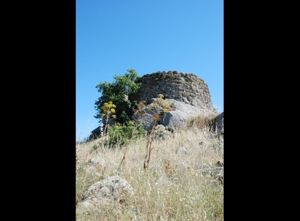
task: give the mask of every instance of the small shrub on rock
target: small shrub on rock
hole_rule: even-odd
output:
[[[142,125],[137,124],[132,121],[130,121],[126,124],[122,125],[118,123],[108,128],[108,145],[111,147],[116,147],[114,146],[119,145],[121,146],[129,143],[129,141],[135,140],[145,136],[145,131]]]

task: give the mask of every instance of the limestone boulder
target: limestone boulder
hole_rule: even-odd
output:
[[[117,202],[118,203],[124,203],[129,197],[133,196],[134,192],[134,191],[130,184],[124,179],[118,176],[111,176],[98,182],[97,182],[90,186],[83,196],[83,200],[80,205],[81,207],[90,208],[94,206],[102,206]]]

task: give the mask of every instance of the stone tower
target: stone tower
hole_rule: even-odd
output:
[[[141,86],[138,95],[140,100],[145,100],[148,104],[152,98],[156,98],[160,94],[164,94],[165,98],[177,100],[193,106],[203,110],[214,111],[208,87],[202,79],[193,74],[187,73],[179,73],[175,71],[170,71],[166,72],[158,72],[150,74],[144,75],[141,79]]]

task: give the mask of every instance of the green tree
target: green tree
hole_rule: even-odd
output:
[[[97,111],[95,118],[99,118],[99,122],[104,122],[106,118],[103,118],[103,110],[100,109],[104,104],[110,101],[117,106],[115,113],[116,117],[114,121],[122,124],[126,123],[130,121],[133,114],[133,108],[136,104],[136,101],[132,98],[135,97],[138,90],[140,86],[139,80],[140,78],[137,73],[134,69],[130,69],[123,75],[116,75],[113,82],[111,83],[106,82],[100,83],[96,86],[101,95],[95,103],[95,107]]]

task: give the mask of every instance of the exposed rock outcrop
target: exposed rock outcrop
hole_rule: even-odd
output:
[[[174,105],[175,106],[175,110],[165,113],[163,117],[162,118],[161,124],[162,124],[171,128],[180,128],[185,127],[187,122],[189,118],[201,115],[204,116],[209,116],[213,114],[214,114],[214,112],[210,110],[202,109],[182,102],[171,99],[171,101]]]
[[[164,125],[164,126],[173,130],[179,128],[185,127],[187,122],[190,118],[195,117],[200,115],[204,117],[209,117],[217,114],[213,111],[196,107],[186,103],[172,99],[166,99],[166,100],[175,107],[170,111],[162,115],[158,123]],[[151,109],[151,104],[150,104],[145,107],[145,113],[142,115],[136,113],[133,115],[133,119],[138,122],[144,125],[145,130],[149,131],[152,127],[153,123],[153,111],[149,110]]]

